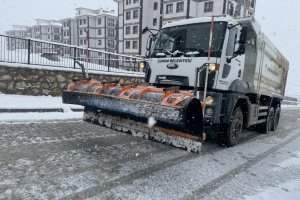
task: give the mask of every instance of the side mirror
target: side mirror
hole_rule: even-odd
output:
[[[142,31],[141,33],[144,34],[149,31],[149,28],[147,27],[145,27]]]
[[[153,41],[153,37],[150,35],[147,40],[146,49],[146,55],[144,56],[149,57],[150,57],[150,52],[152,45]]]
[[[245,49],[245,44],[240,44],[239,48],[238,49],[235,53],[235,54],[240,55],[246,54],[245,53],[246,47]]]
[[[153,42],[153,37],[149,36],[147,40],[146,49],[148,52],[150,50]]]
[[[148,49],[145,54],[145,57],[148,58],[150,57],[150,51]]]
[[[247,29],[248,31],[247,27],[242,27],[241,32],[240,30],[240,34],[239,41],[237,41],[241,44],[245,44],[247,40]]]

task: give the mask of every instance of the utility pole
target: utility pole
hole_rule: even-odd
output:
[[[89,49],[90,43],[89,42],[90,38],[89,33],[89,27],[88,25],[86,32],[85,30],[86,36],[87,46],[85,56],[86,54],[86,77],[88,77],[88,69],[89,55]]]

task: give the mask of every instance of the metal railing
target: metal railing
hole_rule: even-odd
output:
[[[284,98],[282,102],[283,105],[293,105],[297,106],[299,104],[300,106],[300,99],[299,99],[292,97],[284,96]]]
[[[95,49],[80,47],[77,46],[45,41],[29,38],[28,39],[13,37],[4,35],[0,35],[0,62],[17,63],[36,65],[56,67],[81,69],[78,63],[84,66],[85,69],[91,70],[122,73],[135,73],[139,72],[138,63],[142,58],[133,56],[129,56],[120,54],[102,51]]]

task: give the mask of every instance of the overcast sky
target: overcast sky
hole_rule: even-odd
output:
[[[289,85],[292,86],[291,82],[298,79],[297,74],[300,72],[297,59],[300,55],[298,50],[300,46],[300,28],[299,24],[300,14],[300,0],[257,0],[256,13],[256,17],[261,25],[262,29],[270,39],[288,59],[290,63],[290,76]],[[74,16],[74,9],[78,7],[85,7],[95,9],[102,7],[104,8],[117,10],[117,4],[112,0],[0,0],[0,33],[10,29],[12,24],[21,25],[33,25],[36,18],[55,19],[60,19]],[[299,82],[298,88],[300,92],[300,81],[296,81]]]
[[[34,20],[38,18],[53,19],[59,20],[64,18],[71,17],[75,15],[75,8],[80,7],[85,7],[93,9],[97,9],[101,7],[109,9],[115,9],[117,12],[117,4],[112,0],[0,0],[0,33],[3,33],[7,30],[11,29],[11,25],[32,25],[36,22]]]

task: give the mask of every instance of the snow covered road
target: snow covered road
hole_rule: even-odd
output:
[[[189,153],[179,149],[158,143],[134,137],[95,125],[80,121],[76,121],[28,123],[0,124],[0,199],[160,199],[272,199],[272,194],[279,198],[292,199],[300,193],[300,108],[284,108],[279,129],[268,135],[263,135],[248,131],[242,143],[232,148],[225,148],[209,142],[204,143],[202,150],[199,154]]]

